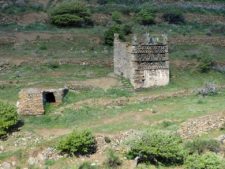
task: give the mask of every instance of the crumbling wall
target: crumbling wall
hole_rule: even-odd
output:
[[[19,101],[17,102],[18,112],[19,114],[26,115],[40,115],[44,114],[44,104],[42,95],[42,91],[38,89],[35,89],[31,88],[29,89],[24,89],[19,92]]]
[[[115,35],[114,44],[114,70],[115,74],[122,76],[129,79],[131,75],[131,60],[129,55],[131,54],[132,48],[131,50],[132,46],[131,45],[125,42],[121,42],[119,39],[117,34]]]

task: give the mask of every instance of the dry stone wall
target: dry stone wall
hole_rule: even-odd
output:
[[[135,88],[148,88],[154,86],[163,86],[169,84],[169,64],[168,47],[167,38],[164,34],[162,37],[162,41],[159,42],[158,38],[153,38],[148,35],[150,34],[145,34],[143,40],[138,42],[136,35],[133,36],[132,43],[121,42],[116,33],[114,41],[114,70],[115,74],[120,75],[124,77],[129,79],[134,87]]]
[[[22,115],[40,115],[44,114],[45,111],[44,106],[47,103],[60,103],[63,101],[63,97],[65,96],[68,91],[68,89],[45,89],[31,88],[27,88],[29,89],[24,89],[20,91],[19,95],[19,99],[17,103],[18,113]]]

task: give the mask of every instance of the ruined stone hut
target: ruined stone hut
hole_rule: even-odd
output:
[[[19,114],[24,115],[40,115],[44,114],[45,110],[44,108],[46,103],[60,103],[62,102],[65,95],[66,95],[68,91],[69,90],[65,88],[57,89],[47,89],[31,88],[27,88],[29,89],[24,89],[20,91],[19,96],[19,101],[17,102],[18,112]]]
[[[133,35],[132,42],[130,43],[120,41],[118,34],[115,34],[114,41],[114,73],[122,76],[130,80],[131,84],[133,85],[135,89],[142,88],[147,88],[155,86],[163,86],[169,84],[169,64],[168,47],[167,36],[163,35],[160,37],[152,37],[148,34],[144,34],[143,38],[137,39],[137,35]]]

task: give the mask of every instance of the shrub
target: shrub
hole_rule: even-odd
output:
[[[122,163],[122,162],[118,156],[116,155],[114,151],[110,149],[111,150],[108,150],[107,154],[107,158],[105,162],[104,161],[104,165],[108,168],[115,168],[119,167]]]
[[[151,10],[145,9],[141,9],[139,13],[137,15],[137,20],[140,24],[145,25],[150,25],[155,23],[155,15]]]
[[[2,103],[0,101],[0,137],[4,136],[10,128],[17,124],[18,121],[18,117],[17,112],[15,107],[8,104]]]
[[[198,95],[207,96],[212,96],[217,94],[217,88],[215,84],[213,83],[208,83],[202,88],[198,89]]]
[[[191,154],[192,154],[196,153],[201,154],[207,151],[211,151],[217,153],[220,151],[220,144],[217,140],[209,139],[210,140],[202,139],[198,139],[200,138],[196,139],[192,141],[187,142],[185,146],[189,152]]]
[[[178,11],[171,11],[163,14],[163,19],[170,24],[180,24],[185,23],[185,19],[182,13]]]
[[[220,157],[213,153],[205,153],[207,154],[199,155],[195,154],[187,157],[187,159],[185,161],[185,168],[188,169],[221,169],[225,166],[220,158]]]
[[[116,11],[115,10],[112,14],[112,20],[117,23],[119,24],[122,23],[121,18],[122,18],[122,14],[120,12]]]
[[[202,56],[198,58],[200,62],[199,66],[198,67],[199,71],[203,73],[206,73],[210,71],[213,65],[214,60],[212,56],[208,55],[203,55],[205,56]]]
[[[159,162],[163,164],[169,165],[174,164],[182,164],[184,158],[185,152],[183,149],[181,137],[162,132],[154,132],[152,133],[146,134],[138,141],[131,146],[131,150],[128,152],[128,156],[132,158],[134,158],[139,157],[142,162],[158,163]]]
[[[93,165],[89,162],[84,162],[77,168],[80,169],[97,169],[99,168],[95,165]]]
[[[50,19],[52,24],[59,26],[74,26],[79,27],[83,26],[92,25],[93,23],[90,18],[90,13],[88,9],[83,3],[75,2],[66,2],[68,3],[63,3],[58,6],[55,7],[50,13]]]
[[[128,24],[124,24],[122,27],[122,30],[125,35],[128,35],[132,33],[133,32],[132,29],[132,25]]]
[[[117,33],[119,34],[119,38],[122,40],[123,40],[125,39],[123,31],[122,31],[120,26],[119,25],[115,25],[111,27],[104,33],[104,41],[106,45],[108,45],[112,46],[114,41],[114,34]]]
[[[66,153],[70,155],[82,155],[91,154],[96,152],[96,141],[94,137],[91,132],[84,130],[86,131],[74,131],[66,137],[59,142],[57,146],[57,149],[61,151],[62,153]]]

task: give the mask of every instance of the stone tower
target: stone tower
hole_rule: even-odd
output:
[[[142,88],[147,88],[155,86],[163,86],[169,84],[169,64],[168,47],[168,43],[167,36],[163,35],[159,37],[152,37],[148,34],[146,34],[141,38],[137,38],[137,36],[133,34],[132,43],[122,42],[119,39],[118,34],[115,34],[114,41],[114,73],[122,76],[130,80],[131,84],[133,85],[135,89]]]

